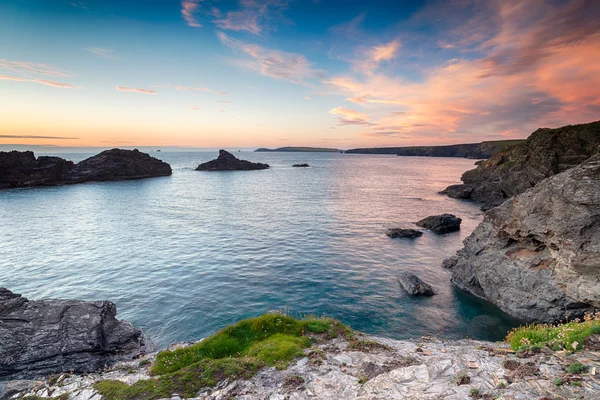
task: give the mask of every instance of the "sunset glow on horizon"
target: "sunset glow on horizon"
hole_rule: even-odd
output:
[[[344,148],[466,143],[527,137],[534,129],[600,120],[600,2],[592,0],[460,0],[446,1],[228,0],[6,0],[0,6],[0,144],[120,147],[144,146],[255,147],[310,146]]]

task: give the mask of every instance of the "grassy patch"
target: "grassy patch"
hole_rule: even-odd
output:
[[[66,393],[59,396],[50,398],[44,397],[43,398],[38,396],[26,396],[21,398],[21,400],[67,400],[68,398],[68,393],[67,395]]]
[[[573,362],[567,369],[567,371],[572,374],[577,374],[584,373],[588,371],[589,367],[578,362]]]
[[[514,329],[507,335],[506,340],[510,343],[512,350],[526,350],[534,346],[544,345],[554,350],[561,350],[565,349],[569,351],[581,350],[586,339],[593,334],[600,334],[600,312],[593,315],[588,314],[583,321],[577,320],[563,324],[556,325],[540,324],[534,324]]]
[[[148,380],[142,380],[130,385],[117,381],[106,380],[97,383],[95,387],[103,396],[105,400],[149,400],[170,397],[174,392],[192,398],[202,387],[210,387],[226,379],[249,378],[266,365],[284,369],[294,358],[304,355],[303,349],[309,347],[311,343],[309,336],[331,338],[339,336],[352,337],[352,331],[337,321],[329,318],[307,317],[301,321],[282,314],[266,314],[259,317],[248,319],[227,327],[201,342],[189,347],[159,353],[150,371],[156,377]]]

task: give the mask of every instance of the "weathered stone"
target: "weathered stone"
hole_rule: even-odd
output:
[[[533,187],[545,178],[567,170],[576,166],[594,154],[600,143],[600,121],[591,123],[565,126],[557,129],[541,128],[532,133],[525,142],[506,149],[495,154],[490,159],[480,162],[477,168],[465,172],[461,178],[464,184],[450,186],[441,192],[451,197],[462,199],[470,199],[482,203],[485,210],[489,209],[503,203],[507,199],[524,192]]]
[[[241,160],[237,158],[232,154],[224,150],[220,150],[218,158],[214,160],[201,164],[195,169],[198,171],[219,171],[242,170],[260,170],[269,168],[268,164],[250,162],[245,160]]]
[[[438,234],[443,234],[451,232],[458,231],[460,227],[462,220],[454,215],[450,214],[440,214],[442,215],[430,216],[419,221],[415,223],[418,226],[423,227],[432,231]]]
[[[422,236],[423,233],[421,231],[413,229],[395,228],[390,228],[386,233],[387,236],[391,238],[414,238]]]
[[[464,242],[464,248],[443,264],[452,271],[452,280],[458,287],[490,301],[511,315],[528,321],[553,322],[567,317],[573,319],[600,306],[600,154],[592,157],[577,167],[551,177],[524,193],[487,212],[483,221]]]
[[[428,284],[424,282],[414,274],[410,272],[404,271],[398,277],[398,281],[402,287],[406,290],[409,295],[418,296],[422,295],[427,296],[432,296],[436,294],[432,287]]]
[[[88,302],[72,300],[45,300],[31,301],[6,289],[0,288],[0,380],[17,379],[26,379],[68,371],[85,372],[96,371],[120,360],[130,359],[154,348],[142,331],[126,321],[120,321],[115,318],[116,306],[109,301]]]
[[[39,157],[36,159],[33,152],[29,151],[22,152],[14,151],[9,152],[0,152],[0,189],[10,188],[51,185],[56,185],[61,179],[63,175],[73,168],[74,163],[58,157]]]

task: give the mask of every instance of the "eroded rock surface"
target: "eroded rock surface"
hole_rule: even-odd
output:
[[[131,359],[153,349],[153,344],[142,331],[126,321],[120,321],[115,318],[117,310],[113,303],[106,301],[88,302],[73,300],[45,300],[31,301],[4,288],[0,288],[0,381],[37,377],[69,371],[84,372],[96,371],[118,361]]]
[[[8,152],[0,152],[0,189],[35,186],[56,185],[68,171],[73,168],[74,163],[58,157],[47,157],[43,156],[36,158],[33,152],[29,151],[20,152],[18,151],[12,151]]]
[[[463,289],[492,302],[511,315],[525,320],[541,322],[553,322],[567,317],[573,319],[600,306],[600,153],[590,158],[579,166],[544,180],[532,189],[511,199],[486,213],[484,220],[464,242],[464,247],[453,257],[444,262],[444,267],[452,269],[452,282]]]
[[[436,294],[436,293],[430,285],[424,282],[418,277],[414,274],[410,272],[405,271],[400,273],[398,277],[398,281],[400,284],[409,295],[416,296],[432,296]]]
[[[430,230],[438,234],[444,234],[460,230],[462,219],[457,217],[452,214],[442,214],[440,215],[430,216],[423,219],[415,223],[416,225]]]
[[[220,171],[243,170],[260,170],[269,168],[269,164],[260,163],[256,163],[236,158],[234,155],[224,150],[220,150],[218,158],[199,165],[196,169],[198,171]]]
[[[414,238],[419,237],[423,235],[423,232],[414,229],[396,228],[390,228],[386,233],[387,236],[391,238]]]
[[[494,154],[490,159],[480,162],[477,168],[465,172],[461,178],[463,184],[450,186],[442,192],[451,197],[462,199],[469,199],[483,203],[483,208],[487,210],[502,203],[513,196],[520,194],[533,187],[544,179],[574,167],[581,163],[595,153],[600,143],[600,121],[591,123],[565,126],[557,129],[541,128],[532,133],[525,142]]]

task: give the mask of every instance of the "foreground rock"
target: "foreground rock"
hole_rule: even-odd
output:
[[[586,312],[600,307],[600,153],[577,167],[547,179],[528,191],[487,212],[483,221],[464,242],[464,248],[454,257],[445,261],[444,265],[452,271],[452,281],[461,288],[492,302],[511,315],[530,321],[553,322],[567,317],[571,319],[582,316]]]
[[[120,321],[115,318],[116,306],[109,301],[88,302],[72,300],[47,300],[31,301],[6,289],[0,288],[0,380],[19,379],[38,377],[69,371],[82,372],[97,371],[120,360],[128,360],[153,349],[153,344],[145,336],[142,331],[126,321]]]
[[[143,153],[136,149],[134,150],[113,149],[104,151],[97,155],[89,158],[78,163],[63,178],[64,183],[77,183],[89,181],[106,181],[136,179],[153,177],[168,176],[172,174],[172,170],[170,165],[147,154]]]
[[[585,350],[572,355],[544,350],[527,358],[519,358],[504,344],[470,340],[448,341],[426,338],[418,340],[401,341],[361,335],[358,347],[340,338],[328,341],[316,348],[307,349],[304,357],[282,370],[271,368],[264,369],[249,380],[220,381],[214,388],[202,389],[193,400],[219,400],[234,399],[255,400],[276,399],[311,400],[425,399],[466,400],[476,389],[484,399],[496,398],[520,400],[537,400],[542,398],[595,400],[600,389],[597,377],[586,373],[579,376],[580,386],[565,385],[557,386],[554,381],[565,377],[567,366],[577,360],[598,371],[600,359],[598,355]],[[35,389],[20,391],[21,395],[53,396],[68,395],[68,400],[102,400],[93,387],[94,383],[105,379],[118,380],[131,384],[139,380],[151,378],[148,363],[154,360],[152,355],[141,360],[120,363],[105,372],[83,375],[64,375],[50,381],[40,381]],[[173,399],[183,398],[174,394]]]
[[[567,126],[555,129],[544,128],[535,130],[525,142],[496,153],[490,159],[482,161],[475,169],[465,172],[461,178],[464,184],[448,186],[442,193],[454,198],[469,199],[483,203],[482,208],[486,210],[503,203],[509,198],[524,192],[533,187],[545,178],[567,170],[576,166],[594,154],[600,143],[600,121],[594,123]]]
[[[232,154],[224,150],[220,150],[218,158],[214,160],[201,164],[195,169],[198,171],[219,171],[242,170],[260,170],[269,168],[268,164],[250,162],[245,160],[241,160],[237,158]]]
[[[423,235],[423,232],[414,229],[392,228],[385,232],[387,236],[391,238],[414,238],[419,237]]]
[[[436,294],[432,287],[428,284],[424,282],[414,274],[406,271],[399,274],[398,281],[402,287],[406,290],[409,295],[416,296],[432,296]]]
[[[155,177],[172,175],[171,167],[166,163],[136,150],[128,150],[115,149],[106,151],[75,164],[59,157],[51,157],[41,156],[36,159],[33,152],[29,151],[21,152],[16,151],[6,152],[0,152],[0,189],[39,186],[52,186],[79,183],[91,181],[111,181]]]
[[[442,215],[430,216],[419,221],[415,223],[418,226],[423,227],[432,231],[438,234],[443,234],[460,230],[462,219],[455,216],[451,214],[440,214]]]

